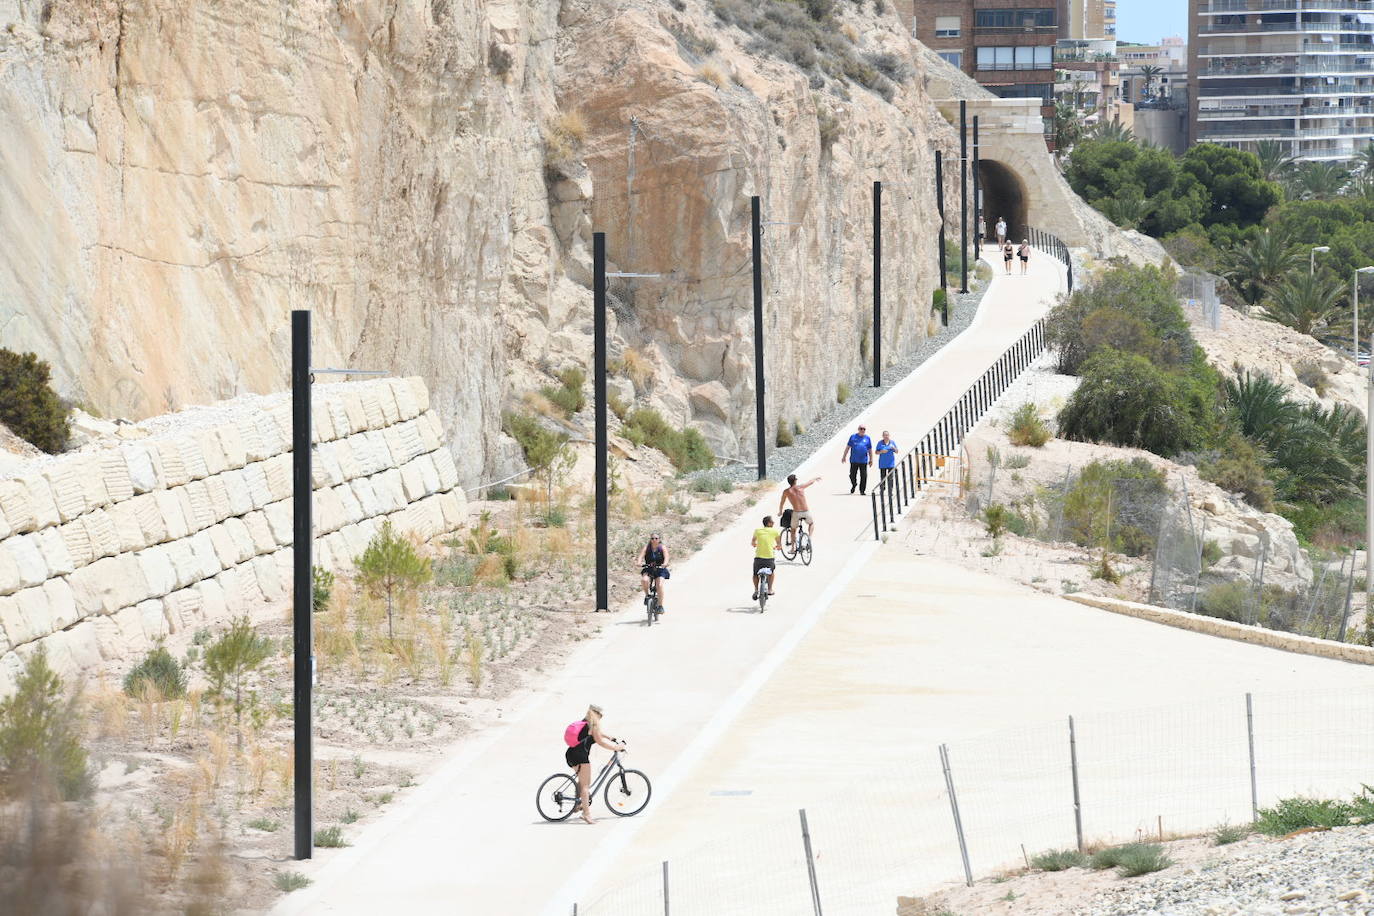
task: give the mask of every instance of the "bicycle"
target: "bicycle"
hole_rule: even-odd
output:
[[[813,553],[812,542],[810,536],[803,526],[799,525],[796,529],[796,539],[793,538],[793,529],[789,527],[783,530],[780,547],[780,551],[784,559],[791,561],[800,556],[804,565],[810,565]]]
[[[662,607],[658,597],[658,576],[652,576],[650,580],[649,591],[644,600],[646,611],[647,625],[652,626],[662,613]]]
[[[773,571],[766,566],[758,570],[758,595],[757,599],[759,608],[761,614],[765,611],[767,602],[769,597],[769,580]]]
[[[652,791],[650,781],[642,771],[625,768],[620,759],[621,752],[616,751],[588,788],[588,800],[594,798],[605,782],[604,799],[606,807],[617,816],[626,817],[638,814],[648,805]],[[577,810],[579,803],[578,789],[575,777],[566,773],[558,773],[547,778],[540,786],[536,796],[536,807],[542,817],[549,822],[562,822]]]

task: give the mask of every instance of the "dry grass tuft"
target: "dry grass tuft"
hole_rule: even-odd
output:
[[[551,180],[559,180],[567,176],[577,162],[588,132],[586,121],[579,110],[574,109],[559,114],[547,123],[544,130],[546,176]]]
[[[704,81],[712,85],[718,90],[724,89],[729,85],[729,81],[719,68],[711,64],[707,63],[699,66],[697,70],[697,75]]]
[[[653,376],[653,370],[652,365],[647,355],[634,348],[626,347],[612,369],[618,374],[622,374],[631,380],[635,387],[637,393],[641,394],[646,391]]]

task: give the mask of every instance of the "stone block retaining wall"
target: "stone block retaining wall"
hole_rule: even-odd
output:
[[[146,421],[149,437],[45,460],[23,477],[0,479],[0,697],[8,694],[28,654],[44,645],[56,670],[73,675],[142,652],[165,634],[220,622],[262,604],[290,599],[292,569],[291,401],[289,394],[245,397]],[[458,528],[467,509],[456,469],[422,379],[390,379],[318,385],[313,389],[315,565],[337,571],[348,569],[384,520],[426,538]]]

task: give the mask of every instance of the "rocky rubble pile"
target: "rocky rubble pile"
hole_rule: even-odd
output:
[[[1206,861],[1179,874],[1173,869],[1111,887],[1070,911],[1075,916],[1251,916],[1287,916],[1291,914],[1374,914],[1374,826],[1360,826],[1299,835],[1279,842],[1258,841],[1242,854],[1222,861]]]

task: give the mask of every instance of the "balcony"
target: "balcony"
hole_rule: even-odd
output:
[[[1200,5],[1198,12],[1202,15],[1216,15],[1255,12],[1326,12],[1353,11],[1374,12],[1374,0],[1212,0],[1211,4]]]
[[[1213,59],[1207,68],[1197,74],[1203,78],[1246,76],[1268,76],[1307,75],[1320,73],[1362,75],[1374,70],[1374,58],[1332,59],[1321,57],[1311,57],[1300,62],[1274,59],[1283,55],[1271,55],[1271,59],[1252,62],[1235,58]]]
[[[1322,96],[1367,96],[1374,95],[1374,86],[1365,85],[1361,86],[1351,83],[1338,83],[1336,84],[1321,84],[1301,87],[1289,86],[1263,87],[1236,87],[1224,85],[1201,87],[1199,97],[1210,99],[1265,96],[1279,98]]]
[[[1365,33],[1374,32],[1374,24],[1369,24],[1354,22],[1347,23],[1297,22],[1265,23],[1214,25],[1198,28],[1199,35],[1230,35],[1241,36],[1258,34]]]
[[[1057,36],[1060,28],[1056,25],[1048,26],[979,26],[975,25],[973,29],[976,34],[1025,34]]]
[[[1240,106],[1228,108],[1214,108],[1208,109],[1198,108],[1198,122],[1211,121],[1264,118],[1294,118],[1299,116],[1301,109],[1298,105],[1278,106]]]

